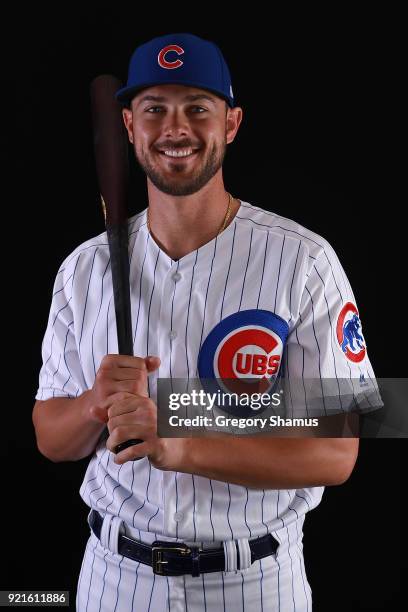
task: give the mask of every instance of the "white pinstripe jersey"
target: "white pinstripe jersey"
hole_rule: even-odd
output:
[[[225,317],[243,310],[262,309],[276,314],[289,324],[289,333],[284,354],[284,376],[319,378],[375,378],[367,354],[360,362],[347,358],[336,342],[336,318],[354,298],[350,285],[334,251],[324,239],[292,221],[242,201],[235,219],[220,235],[176,262],[161,250],[147,231],[146,210],[129,220],[130,273],[135,356],[158,355],[161,359],[161,368],[149,377],[149,393],[156,400],[157,377],[189,378],[197,376],[197,360],[201,345],[212,329]],[[120,516],[129,525],[144,531],[188,541],[217,541],[260,536],[291,524],[321,502],[323,486],[293,490],[256,490],[195,475],[157,470],[146,458],[118,466],[101,439],[90,461],[80,492],[85,503],[102,512]],[[117,345],[108,243],[105,232],[79,246],[62,264],[56,279],[49,320],[42,347],[43,360],[37,398],[43,400],[53,397],[75,397],[93,386],[95,375],[104,354],[117,352]]]

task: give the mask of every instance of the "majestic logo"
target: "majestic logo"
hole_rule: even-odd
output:
[[[288,332],[288,325],[282,318],[268,311],[255,309],[238,312],[224,319],[213,328],[202,345],[198,360],[198,370],[200,379],[217,379],[219,386],[229,393],[251,393],[255,392],[268,393],[274,385],[280,368],[283,351]]]
[[[167,55],[171,52],[175,52],[178,56],[184,54],[184,49],[177,45],[168,45],[161,50],[158,55],[158,63],[162,68],[167,69],[176,69],[182,66],[184,62],[179,59],[174,59],[176,60],[171,61],[167,59]]]
[[[366,355],[366,350],[365,341],[361,331],[361,323],[358,311],[355,305],[348,301],[342,308],[338,316],[336,328],[337,341],[344,355],[351,361],[355,363],[361,362]]]

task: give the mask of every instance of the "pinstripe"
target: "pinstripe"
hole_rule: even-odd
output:
[[[102,277],[102,282],[101,297],[98,311],[93,328],[92,333],[92,337],[91,348],[92,356],[94,371],[95,377],[96,375],[96,371],[97,371],[95,362],[94,345],[94,339],[95,331],[99,317],[99,316],[101,312],[103,300],[103,290],[105,275],[107,271],[110,264],[110,259],[109,259]]]
[[[192,270],[190,287],[189,294],[187,310],[187,314],[185,334],[185,351],[186,357],[187,375],[187,379],[190,380],[190,370],[188,352],[188,345],[187,341],[188,335],[188,328],[191,300],[192,290],[193,286],[195,269],[198,257],[198,250],[196,250],[196,256],[194,264]]]
[[[174,300],[176,292],[176,288],[177,286],[175,282],[174,284],[171,307],[171,319],[170,317],[171,325],[171,332],[173,329],[173,325],[174,305]],[[170,370],[170,376],[171,380],[173,378],[172,373],[172,340],[170,336],[169,338],[169,342],[170,362],[169,366]],[[179,261],[177,264],[176,272],[178,272],[179,266]],[[173,386],[172,389],[173,391]]]
[[[155,582],[156,576],[157,575],[153,574],[153,580],[152,587],[150,595],[148,610],[148,612],[150,612],[152,597],[155,585]]]
[[[143,509],[146,503],[146,500],[144,500],[142,504],[138,507],[137,506],[136,510],[134,511],[132,524],[136,529],[135,518],[136,514],[141,510]]]
[[[133,340],[133,344],[135,344],[136,340],[136,336],[138,328],[141,302],[142,288],[143,272],[147,254],[147,249],[149,242],[150,238],[150,234],[147,235],[147,236],[141,271],[140,273],[139,288],[138,309],[137,314],[135,327],[134,332]],[[132,251],[132,257],[133,255],[133,251]]]
[[[78,583],[76,597],[76,609],[78,609],[79,601],[79,596],[82,584],[82,579],[86,562],[85,561],[85,557],[81,565],[80,576],[79,574]],[[85,551],[85,555],[87,554]]]
[[[61,359],[61,355],[60,353],[58,360],[57,368],[56,369],[53,373],[52,378],[52,385],[53,387],[55,376],[58,373]]]
[[[212,540],[215,541],[215,534],[214,527],[212,519],[212,513],[214,494],[213,487],[211,478],[210,480],[209,478],[209,482],[211,490],[210,509],[209,515],[212,532]]]
[[[301,376],[303,384],[304,396],[304,404],[307,417],[309,414],[307,398],[306,389],[304,381],[305,379],[304,373],[305,367],[305,350],[303,346],[302,347],[302,376]],[[300,345],[298,333],[298,329],[296,327],[296,339],[299,345]],[[301,322],[301,318],[300,316],[300,320]]]
[[[156,274],[157,266],[160,254],[160,250],[158,250],[153,274],[153,283],[152,290],[150,295],[148,312],[147,321],[147,330],[146,343],[147,341],[146,348],[146,355],[149,355],[149,344],[150,322],[150,317],[152,301],[155,288],[156,280]],[[148,377],[148,379],[148,386],[150,382]]]
[[[232,240],[231,251],[229,259],[228,269],[224,287],[223,296],[221,305],[220,320],[222,319],[224,303],[227,285],[230,272],[233,255],[235,238],[236,230],[236,222],[234,222],[233,225],[234,227],[234,231]]]
[[[119,578],[116,589],[116,598],[115,603],[114,612],[116,612],[117,605],[119,600],[119,589],[121,582],[122,576],[121,565],[124,559],[123,555],[122,558],[120,562],[119,563]]]
[[[246,278],[249,263],[250,259],[252,242],[253,233],[253,229],[251,229],[250,241],[249,246],[248,253],[245,270],[242,284],[242,288],[240,300],[238,310],[239,312],[241,309],[242,301]]]
[[[200,348],[202,344],[205,321],[207,310],[207,304],[209,289],[213,268],[216,253],[217,245],[217,238],[215,238],[213,256],[211,261],[210,272],[208,278],[208,279],[205,298],[202,324],[200,342]]]
[[[204,579],[204,574],[201,575],[202,579],[203,596],[204,600],[204,608],[205,612],[206,612],[207,609],[206,600],[205,586]]]
[[[139,573],[138,575],[139,566],[140,568],[140,563],[139,561],[136,570],[136,574],[134,587],[132,597],[132,605],[131,609],[134,610],[134,603],[136,591],[138,579]]]
[[[98,250],[98,248],[97,247],[94,251],[92,260],[91,269],[89,275],[84,305],[80,336],[79,341],[78,350],[80,357],[81,355],[81,345],[84,328],[84,324],[85,320],[87,304],[89,295],[89,291],[92,275],[95,259],[96,254]]]
[[[102,600],[105,588],[105,579],[107,571],[107,565],[106,558],[108,554],[108,552],[107,551],[104,557],[105,565],[105,571],[103,576],[102,579],[103,584],[102,591],[99,602],[99,612],[100,612]]]
[[[344,411],[342,403],[341,396],[340,385],[337,373],[336,362],[333,343],[333,328],[330,314],[330,310],[326,294],[324,281],[322,277],[317,269],[316,264],[313,268],[317,275],[320,279],[322,284],[323,289],[323,293],[326,305],[327,311],[327,315],[329,320],[330,328],[330,338],[331,342],[330,343],[332,352],[333,360],[333,368],[336,380],[337,380],[338,394],[341,409]]]
[[[106,479],[108,478],[109,474],[107,473],[106,472],[102,485],[98,488],[101,489],[103,485],[105,488],[105,492],[102,496],[95,500],[95,505],[97,509],[98,505],[98,504],[102,498],[103,500],[107,495],[108,490],[106,484]],[[110,459],[110,454],[108,454],[107,462],[107,466],[108,466]]]
[[[186,583],[185,579],[185,575],[183,575],[183,581],[184,595],[186,610],[186,612],[188,612],[187,594]]]
[[[69,374],[69,376],[65,382],[62,388],[62,390],[64,390],[69,381],[72,377],[66,358],[66,350],[68,339],[68,337],[71,332],[70,327],[74,324],[72,320],[67,326],[67,331],[64,345],[63,356],[65,366]],[[77,388],[79,388],[77,384]]]
[[[146,220],[145,222],[140,224],[136,231],[132,231],[137,221],[146,217],[147,209],[144,209],[142,212],[136,215],[130,219],[128,224],[129,230],[129,237],[133,235],[138,232],[143,225],[146,225]]]
[[[305,289],[309,295],[311,303],[312,309],[312,327],[315,340],[318,352],[318,361],[319,371],[321,386],[323,405],[325,413],[327,416],[327,412],[325,406],[325,402],[324,393],[321,380],[321,353],[319,344],[316,333],[315,324],[314,308],[312,296],[306,285]]]
[[[150,523],[153,518],[155,518],[155,517],[158,513],[159,512],[159,508],[158,508],[154,515],[151,516],[148,521],[147,526],[147,531],[150,531]]]
[[[247,518],[247,508],[249,497],[249,492],[247,488],[246,491],[246,499],[244,511],[244,517],[246,526],[248,529],[249,534],[249,538],[252,538],[252,532],[250,526],[248,525]]]
[[[118,470],[117,483],[114,487],[112,491],[112,499],[110,503],[106,506],[105,511],[106,512],[108,512],[108,510],[113,503],[114,501],[114,495],[116,490],[121,487],[120,482],[120,473],[122,469],[124,464],[122,464]]]
[[[227,518],[228,523],[231,533],[231,539],[234,539],[234,536],[230,521],[229,515],[231,503],[231,498],[230,485],[231,484],[227,483],[228,491],[228,499]]]
[[[223,611],[225,612],[225,591],[224,576],[222,572],[221,575],[222,585],[222,589],[223,607]]]
[[[303,588],[305,596],[307,608],[307,612],[309,611],[309,605],[305,584],[306,580],[306,576],[301,561],[301,559],[303,555],[302,551],[298,542],[297,541],[297,547],[299,552],[300,568],[302,580]],[[297,535],[298,536],[298,540],[299,542],[299,535],[298,524],[296,523],[295,522]]]
[[[264,275],[265,270],[265,266],[267,251],[268,246],[269,232],[267,232],[266,235],[265,245],[264,256],[263,262],[261,279],[260,283],[259,290],[256,307],[258,310],[260,298],[262,290]]]
[[[301,245],[301,243],[299,240],[299,244],[296,256],[295,265],[294,265],[292,277],[291,282],[289,297],[289,307],[290,317],[288,321],[289,325],[292,319],[292,294],[295,275],[295,271],[296,273],[298,259]]]
[[[55,324],[61,312],[65,310],[69,305],[70,300],[71,302],[71,297],[70,297],[65,305],[58,310],[55,316],[52,326],[54,327]]]
[[[313,239],[309,236],[298,231],[279,225],[269,225],[264,223],[260,223],[251,219],[237,215],[236,214],[236,219],[248,221],[252,224],[262,228],[273,229],[279,229],[283,230],[288,233],[292,233],[303,238],[303,239],[315,244],[323,249],[323,245],[319,243]]]
[[[95,558],[95,551],[98,544],[97,541],[92,552],[93,553],[93,557],[91,569],[91,575],[89,583],[88,594],[87,592],[87,597],[86,612],[88,609],[89,597],[92,584],[93,573]]]
[[[276,284],[275,302],[274,305],[274,312],[276,312],[277,300],[278,291],[279,285],[280,276],[282,260],[283,253],[285,242],[285,236],[283,236],[282,247],[280,257],[278,273],[278,276]]]
[[[330,267],[333,280],[339,294],[340,300],[341,298],[342,303],[344,303],[343,297],[341,292],[337,284],[336,278],[334,274],[332,265],[330,261],[326,252],[324,252],[324,254]]]
[[[277,580],[278,594],[278,609],[280,612],[280,577],[281,567],[279,561],[279,548],[276,555],[276,562],[278,566]],[[283,527],[285,524],[282,518],[280,517],[279,512],[279,508],[280,490],[277,491],[276,512],[276,516],[279,517]],[[280,544],[280,540],[276,533],[275,532],[274,536],[278,541]]]
[[[262,559],[260,559],[260,570],[261,574],[260,587],[261,605],[261,612],[263,612],[263,582],[264,576],[262,566]]]
[[[55,298],[58,294],[59,293],[63,292],[68,283],[74,275],[74,273],[72,273],[67,279],[61,288],[56,291],[55,290],[52,294],[52,298]]]
[[[294,590],[294,580],[293,563],[292,556],[290,552],[290,539],[289,530],[287,526],[286,529],[288,540],[288,554],[290,559],[291,575],[292,596],[294,610],[296,611],[295,595]]]
[[[193,519],[194,539],[195,540],[197,539],[196,518],[196,491],[194,475],[192,474],[191,473],[193,492],[193,515],[192,513]]]
[[[106,323],[106,350],[105,354],[109,354],[109,315],[112,302],[113,294],[112,294],[109,301],[107,310]]]

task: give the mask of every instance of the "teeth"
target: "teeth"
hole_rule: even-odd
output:
[[[185,157],[191,155],[193,152],[193,148],[188,148],[190,149],[181,149],[177,150],[175,149],[165,150],[164,153],[165,155],[175,157]]]

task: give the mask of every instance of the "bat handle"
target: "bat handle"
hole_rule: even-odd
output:
[[[132,439],[134,440],[129,440],[125,442],[118,444],[115,449],[115,454],[117,454],[122,451],[129,447],[139,444],[143,442],[143,440],[139,439]],[[139,457],[134,460],[138,460],[142,458],[143,457]]]
[[[120,225],[107,226],[107,231],[111,260],[115,310],[119,353],[126,355],[133,355],[133,349],[130,296],[129,281],[129,272],[128,237],[128,227],[126,222]],[[117,445],[114,451],[116,455],[127,448],[143,442],[143,440],[137,439],[133,439],[124,442]],[[101,196],[103,205],[106,205],[102,196]]]

